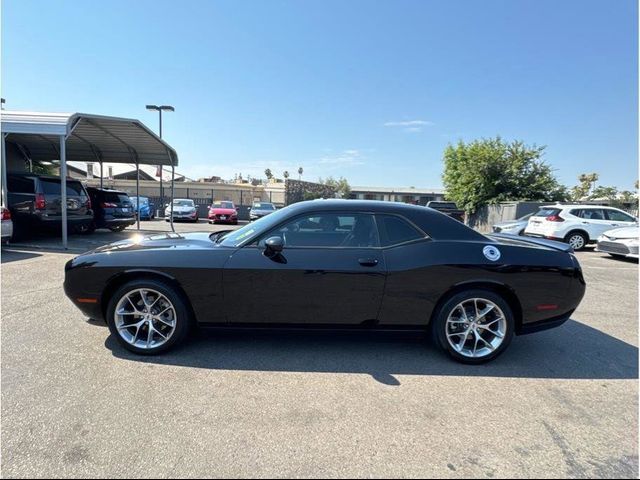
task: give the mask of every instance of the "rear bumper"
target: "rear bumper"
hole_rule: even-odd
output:
[[[558,327],[562,325],[567,321],[568,321],[573,313],[573,310],[564,315],[541,321],[522,325],[516,333],[518,335],[525,335],[534,333]]]
[[[133,225],[137,222],[135,217],[130,217],[128,218],[115,218],[105,219],[100,223],[104,226],[108,228],[110,227],[127,226]]]

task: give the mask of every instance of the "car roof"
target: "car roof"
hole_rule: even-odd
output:
[[[20,177],[38,179],[54,181],[61,181],[61,177],[52,175],[41,174],[26,172],[7,172],[7,177]],[[81,183],[81,180],[74,178],[67,178],[66,181],[69,182],[77,182]]]
[[[431,208],[417,205],[406,204],[398,202],[391,202],[370,200],[340,199],[320,199],[300,202],[290,205],[291,215],[295,215],[308,212],[355,211],[378,214],[393,214],[400,215],[408,219],[434,239],[441,240],[466,240],[489,241],[485,236],[443,213]]]
[[[556,204],[552,205],[545,205],[538,208],[558,208],[563,209],[576,208],[580,208],[585,209],[583,208],[602,209],[618,209],[615,207],[603,205],[569,204]]]
[[[96,192],[114,193],[128,195],[126,192],[117,190],[109,189],[102,189],[98,187],[87,186],[87,190],[97,191]]]

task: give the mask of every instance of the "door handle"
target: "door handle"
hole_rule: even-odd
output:
[[[371,267],[378,265],[378,259],[372,258],[361,258],[357,261],[361,264],[359,265]]]
[[[614,224],[611,224],[611,226],[620,226],[616,223],[612,223]]]

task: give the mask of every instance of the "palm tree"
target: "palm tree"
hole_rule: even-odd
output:
[[[283,174],[283,175],[285,179],[285,180],[289,178],[289,173],[288,171],[284,171]]]
[[[267,179],[270,180],[273,178],[273,175],[270,169],[268,167],[264,172]]]
[[[303,168],[301,167],[299,167],[298,172],[299,176],[299,180],[301,180],[301,177],[303,173]]]

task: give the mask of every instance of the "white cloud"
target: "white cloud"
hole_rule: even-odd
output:
[[[318,163],[325,166],[328,165],[332,165],[346,167],[361,165],[365,164],[364,157],[360,151],[355,149],[349,149],[343,151],[340,153],[335,155],[325,156],[319,159]]]
[[[383,126],[392,127],[418,127],[431,126],[435,125],[433,122],[421,120],[411,120],[407,121],[396,121],[386,122]]]
[[[421,132],[424,127],[434,126],[435,124],[433,122],[422,120],[409,120],[405,121],[393,121],[387,122],[383,125],[386,127],[402,128],[406,132],[412,133]]]

